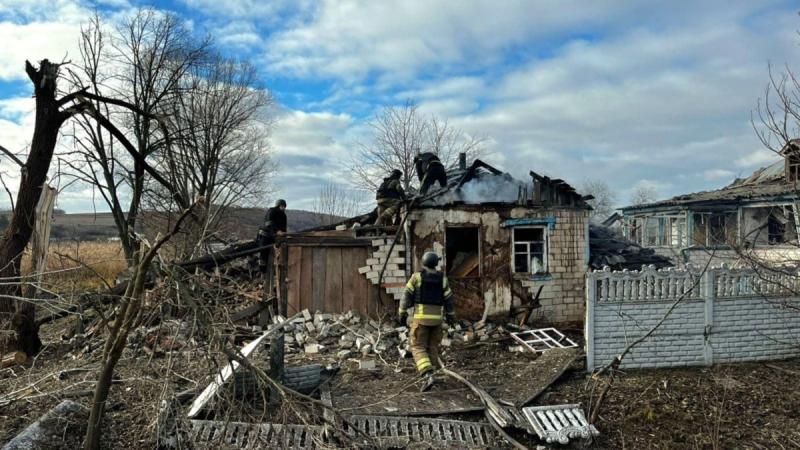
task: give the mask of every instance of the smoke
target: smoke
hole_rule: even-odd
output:
[[[515,179],[507,174],[497,175],[482,173],[465,184],[458,190],[452,190],[434,199],[435,203],[439,205],[443,205],[461,202],[466,204],[495,203],[516,203],[519,198],[521,187],[531,192],[530,185]]]

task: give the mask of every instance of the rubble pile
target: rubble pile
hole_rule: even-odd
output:
[[[335,354],[338,359],[361,358],[376,354],[385,355],[395,354],[402,358],[410,357],[409,327],[361,317],[352,311],[342,314],[334,314],[318,312],[312,314],[309,310],[304,310],[301,316],[293,319],[289,324],[284,326],[286,350],[290,353],[319,354]],[[451,346],[454,341],[469,343],[507,337],[509,331],[516,331],[520,329],[512,324],[501,325],[482,321],[472,323],[460,321],[451,326],[446,326],[446,333],[441,343],[443,349]],[[275,324],[282,323],[287,319],[277,316],[272,319]],[[514,346],[514,351],[521,351],[518,346]]]

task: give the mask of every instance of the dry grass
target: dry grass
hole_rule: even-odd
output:
[[[101,241],[60,241],[50,243],[47,264],[47,272],[42,281],[47,289],[60,293],[73,292],[103,287],[107,284],[113,285],[117,276],[127,268],[124,253],[119,242]],[[23,259],[23,273],[30,273],[30,254],[26,253]]]

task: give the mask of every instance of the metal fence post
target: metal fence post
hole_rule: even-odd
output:
[[[711,336],[714,319],[713,314],[713,308],[716,296],[715,287],[716,289],[716,269],[707,269],[703,275],[705,292],[704,299],[705,308],[704,319],[704,329],[703,333],[704,343],[704,364],[710,367],[713,363],[713,349],[711,343]]]
[[[586,362],[587,371],[590,372],[594,369],[594,319],[594,313],[595,303],[597,296],[597,282],[594,272],[588,271],[586,278],[586,309],[585,328]]]

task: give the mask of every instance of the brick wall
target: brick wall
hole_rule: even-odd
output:
[[[726,268],[715,268],[701,274],[688,271],[646,269],[641,272],[592,272],[587,279],[587,310],[586,325],[587,369],[591,370],[608,364],[631,342],[644,335],[663,318],[673,304],[678,304],[658,329],[624,358],[622,367],[631,368],[673,367],[712,364],[716,362],[733,362],[781,359],[800,355],[800,299],[793,293],[800,292],[800,280],[796,274],[761,276],[749,269],[733,270]]]
[[[588,269],[587,247],[588,229],[588,210],[576,208],[528,208],[516,207],[454,208],[420,209],[410,214],[408,220],[412,225],[414,247],[411,252],[414,265],[411,269],[418,270],[418,261],[424,252],[432,250],[441,252],[445,239],[445,229],[449,226],[463,226],[472,225],[480,227],[481,247],[482,292],[475,293],[483,299],[487,315],[506,318],[510,309],[530,299],[542,285],[540,300],[541,308],[535,310],[532,319],[541,319],[548,322],[582,322],[585,312],[585,276]],[[511,245],[512,227],[501,225],[508,219],[532,219],[553,220],[553,226],[548,228],[548,276],[535,279],[529,274],[512,274]],[[521,300],[519,294],[525,294],[526,298]],[[455,295],[466,295],[462,291]]]

